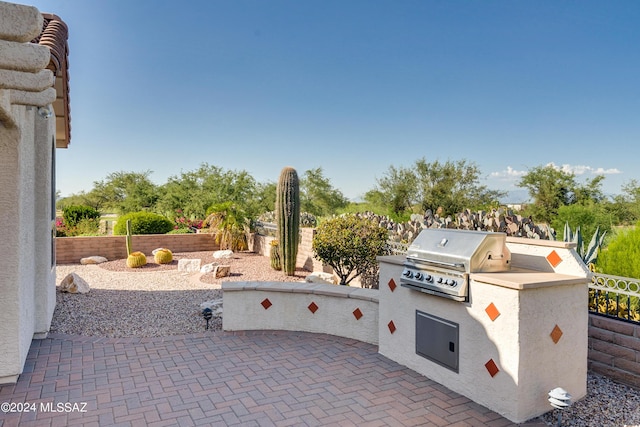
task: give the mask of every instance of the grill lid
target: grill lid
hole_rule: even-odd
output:
[[[407,260],[471,273],[484,272],[498,272],[510,269],[511,254],[506,245],[506,233],[449,229],[423,229],[409,247],[407,253]]]

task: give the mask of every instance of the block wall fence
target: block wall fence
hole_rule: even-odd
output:
[[[102,256],[110,260],[126,258],[126,236],[92,236],[88,237],[56,237],[56,264],[78,263],[82,257],[97,256]],[[151,235],[132,235],[132,244],[133,250],[142,252],[149,256],[154,249],[161,247],[167,248],[174,252],[186,252],[213,251],[219,248],[210,234],[173,234]]]
[[[615,319],[611,319],[591,314],[589,318],[589,333],[588,368],[593,371],[611,378],[618,382],[626,384],[636,388],[640,388],[640,324],[629,323]]]
[[[300,228],[301,234],[301,239],[299,244],[296,264],[298,268],[302,268],[308,271],[314,271],[318,272],[322,271],[327,272],[332,272],[332,268],[323,265],[321,261],[314,259],[312,245],[313,236],[315,235],[315,228],[305,228]],[[270,252],[270,244],[275,238],[271,236],[257,234],[253,236],[253,251],[261,255],[269,257]]]

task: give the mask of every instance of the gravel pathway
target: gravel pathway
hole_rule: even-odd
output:
[[[89,283],[92,291],[83,295],[57,292],[57,304],[51,327],[52,332],[80,335],[112,337],[157,337],[204,332],[205,323],[200,314],[200,303],[222,297],[221,281],[302,281],[308,272],[300,270],[292,278],[270,268],[269,258],[251,253],[237,253],[229,260],[214,260],[231,266],[231,276],[218,280],[210,274],[185,274],[177,271],[177,260],[183,258],[200,258],[203,265],[214,261],[211,252],[174,253],[175,261],[167,265],[149,264],[141,269],[128,269],[124,260],[117,260],[98,265],[60,265],[56,268],[58,284],[69,272],[75,272]],[[562,412],[562,426],[640,426],[640,391],[614,382],[608,378],[589,372],[587,397]],[[551,411],[540,418],[550,426],[555,426],[557,421],[557,411]],[[213,318],[210,324],[210,330],[220,330],[222,325],[221,318]]]

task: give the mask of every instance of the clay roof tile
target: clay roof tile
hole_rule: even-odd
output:
[[[68,29],[67,25],[56,14],[42,13],[43,18],[43,28],[41,34],[31,42],[49,47],[51,54],[50,62],[47,68],[51,70],[56,77],[55,87],[57,92],[57,99],[54,107],[56,115],[57,124],[56,137],[56,146],[60,148],[66,148],[70,142],[71,130],[69,86],[69,75],[68,70],[69,66]]]

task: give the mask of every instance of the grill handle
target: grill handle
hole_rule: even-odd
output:
[[[426,260],[411,257],[407,258],[414,262],[422,264],[439,266],[444,267],[460,269],[464,269],[464,267],[465,267],[463,263],[450,263],[441,261],[433,260],[426,261]]]

